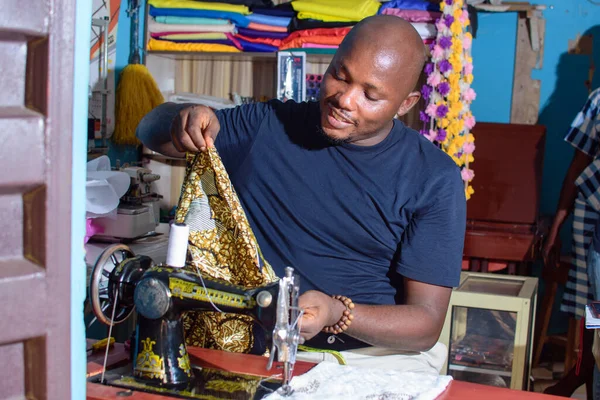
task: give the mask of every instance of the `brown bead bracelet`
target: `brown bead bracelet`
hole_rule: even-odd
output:
[[[331,326],[327,326],[323,328],[323,332],[328,333],[338,334],[346,331],[351,324],[354,317],[352,312],[355,306],[351,299],[345,296],[339,295],[335,295],[331,297],[340,301],[344,304],[346,308],[343,312],[342,316],[339,321],[335,324]]]

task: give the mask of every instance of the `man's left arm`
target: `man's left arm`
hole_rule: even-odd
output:
[[[433,285],[413,280],[405,279],[406,302],[402,305],[372,305],[356,304],[352,311],[353,319],[348,329],[345,333],[355,338],[372,345],[408,351],[427,351],[437,342],[444,322],[451,292],[451,288]],[[304,337],[309,338],[315,335],[325,326],[330,326],[338,322],[346,307],[342,302],[317,291],[308,291],[300,299],[300,305],[305,311],[302,330]]]
[[[421,193],[421,205],[406,228],[399,249],[399,257],[395,271],[404,278],[404,301],[402,305],[373,305],[355,304],[352,322],[345,333],[372,345],[395,348],[407,351],[424,351],[432,347],[438,340],[445,318],[452,288],[459,283],[466,226],[466,202],[463,183],[458,168],[454,166],[432,177]],[[300,297],[299,304],[304,310],[302,334],[307,339],[315,335],[325,326],[330,326],[339,321],[345,309],[344,304],[320,292],[310,291]]]

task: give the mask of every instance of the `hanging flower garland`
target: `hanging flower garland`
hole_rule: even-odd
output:
[[[474,138],[471,130],[475,124],[475,119],[470,110],[470,105],[476,96],[475,92],[470,86],[473,80],[473,66],[470,52],[473,35],[465,30],[471,22],[463,0],[441,0],[440,7],[443,15],[436,21],[437,33],[436,40],[430,45],[431,59],[425,66],[427,81],[421,91],[427,107],[419,116],[425,127],[421,133],[433,142],[438,144],[455,162],[461,169],[461,175],[465,185],[466,199],[470,198],[474,191],[470,183],[474,177],[474,171],[469,167],[474,161],[473,153],[475,149]]]

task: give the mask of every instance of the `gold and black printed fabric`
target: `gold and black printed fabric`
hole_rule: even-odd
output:
[[[216,149],[211,148],[204,152],[187,155],[186,173],[176,214],[176,223],[186,223],[190,229],[186,269],[211,277],[249,288],[253,288],[275,281],[277,278],[269,264],[264,260],[244,212]],[[266,350],[262,335],[254,335],[258,328],[250,316],[212,312],[188,312],[184,317],[184,326],[187,345],[243,353],[262,353]]]

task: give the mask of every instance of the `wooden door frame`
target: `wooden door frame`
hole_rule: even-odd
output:
[[[26,64],[24,78],[17,67],[8,71],[17,73],[1,82],[24,92],[24,101],[17,95],[0,102],[0,134],[4,147],[0,149],[0,164],[4,176],[0,177],[0,199],[15,205],[13,209],[1,214],[11,218],[0,223],[0,229],[9,229],[8,242],[0,253],[0,279],[0,350],[18,353],[24,365],[5,365],[3,371],[15,370],[15,376],[6,376],[0,382],[9,385],[12,379],[24,382],[23,397],[39,399],[71,399],[70,309],[71,304],[71,196],[73,117],[73,107],[76,0],[50,0],[42,2],[30,0],[7,0],[0,18],[0,42],[13,44],[15,49],[23,50],[26,42]],[[23,51],[13,55],[18,63],[22,61]],[[10,59],[11,54],[5,52],[3,56]],[[24,376],[16,376],[21,369]]]

